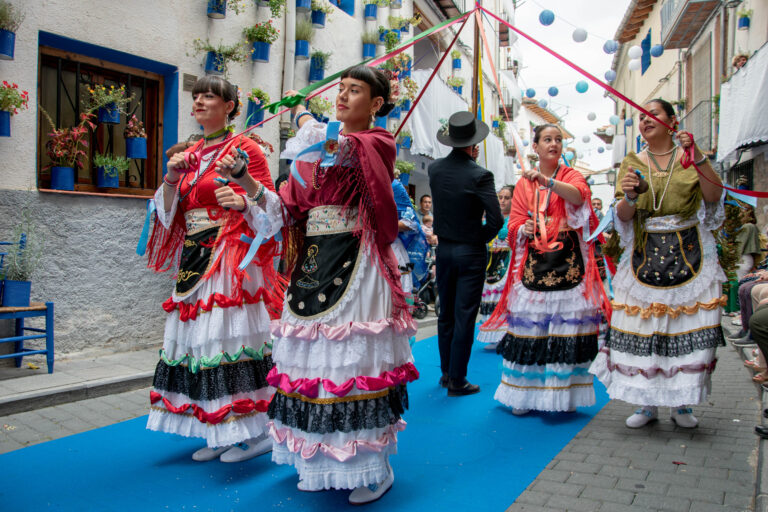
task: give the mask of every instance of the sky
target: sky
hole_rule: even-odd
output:
[[[613,38],[631,0],[518,0],[514,23],[517,28],[602,80],[606,71],[610,69],[613,56],[605,53],[602,48],[605,41]],[[522,58],[522,68],[518,78],[522,89],[533,88],[536,92],[535,100],[547,99],[550,108],[562,119],[566,128],[577,137],[571,145],[583,153],[583,161],[594,170],[604,169],[611,166],[610,149],[599,155],[597,148],[605,144],[593,134],[598,127],[609,124],[608,117],[613,114],[614,102],[604,96],[604,90],[565,64],[528,41],[521,36],[517,36],[516,46],[518,53]],[[544,8],[555,12],[555,21],[546,27],[539,22],[539,15]],[[586,41],[578,43],[573,40],[572,33],[577,28],[584,28],[588,34]],[[604,203],[613,193],[606,187],[596,187],[594,192],[603,198]],[[579,80],[587,80],[589,87],[586,93],[578,93],[574,87]],[[559,91],[558,96],[550,97],[546,91],[552,86],[556,86]],[[588,121],[587,114],[593,111],[597,116],[596,121]],[[581,142],[584,135],[590,136],[590,143]]]

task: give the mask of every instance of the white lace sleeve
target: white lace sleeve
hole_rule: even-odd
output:
[[[585,201],[580,205],[574,205],[567,201],[565,201],[568,226],[573,229],[586,228],[586,231],[589,231],[589,222],[591,214],[591,202]]]
[[[254,201],[248,201],[249,206],[248,210],[243,213],[244,218],[253,231],[261,234],[265,240],[275,235],[283,225],[282,204],[278,195],[271,191],[265,189],[265,206],[263,209]]]
[[[179,201],[178,200],[179,191],[177,186],[174,190],[174,195],[171,210],[166,212],[164,209],[164,203],[165,186],[163,184],[156,192],[154,198],[156,209],[156,217],[167,230],[170,226],[175,216]]]
[[[281,153],[280,158],[283,159],[296,160],[299,153],[306,148],[312,145],[325,140],[327,125],[319,122],[313,118],[309,118],[297,132],[294,137],[286,141],[286,145],[285,150]],[[307,161],[313,161],[319,159],[320,152],[313,152],[301,157],[300,160]]]
[[[701,224],[702,228],[709,231],[718,229],[723,223],[725,219],[724,200],[727,191],[723,189],[720,199],[716,202],[705,202],[702,198],[701,206],[697,212],[697,216]]]

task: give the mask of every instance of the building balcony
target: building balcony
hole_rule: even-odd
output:
[[[663,46],[667,49],[681,49],[688,48],[707,20],[720,3],[720,0],[666,0],[662,6],[661,15],[661,37]]]
[[[470,4],[468,0],[433,0],[432,2],[437,9],[447,18],[453,18],[467,11],[468,7],[473,8],[475,4]]]

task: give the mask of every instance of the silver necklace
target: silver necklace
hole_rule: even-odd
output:
[[[646,148],[646,151],[650,154],[656,156],[663,156],[667,155],[671,153],[677,149],[677,145],[676,147],[673,143],[673,147],[669,150],[665,152],[661,153],[655,153],[651,152],[649,148]]]
[[[669,186],[673,172],[674,164],[676,157],[676,153],[677,147],[673,148],[674,153],[671,159],[672,165],[670,166],[666,184],[660,198],[658,205],[656,203],[656,196],[653,184],[652,169],[651,170],[650,156],[646,155],[647,166],[648,168],[649,182],[653,200],[653,210],[654,212],[658,211],[661,207]],[[662,169],[657,169],[660,171]]]

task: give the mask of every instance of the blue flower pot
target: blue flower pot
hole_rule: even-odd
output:
[[[119,188],[119,176],[116,172],[111,176],[107,175],[104,167],[98,167],[97,172],[97,181],[96,186],[99,188]]]
[[[121,112],[113,102],[103,107],[99,107],[98,112],[98,122],[106,124],[119,124],[121,119]]]
[[[338,0],[338,4],[339,8],[350,16],[354,16],[355,10],[355,0]]]
[[[310,12],[311,10],[311,0],[296,0],[296,11],[299,12]]]
[[[322,11],[317,11],[313,10],[311,14],[311,20],[315,28],[324,28],[326,23],[326,14]]]
[[[400,151],[400,147],[401,147],[400,143],[396,143],[396,156],[399,156]]]
[[[366,4],[364,7],[364,19],[371,21],[377,19],[377,4]]]
[[[215,52],[209,51],[207,54],[205,64],[205,73],[211,75],[223,75],[224,72],[223,67],[223,59],[219,58]]]
[[[246,124],[248,128],[263,121],[265,113],[262,105],[249,100],[247,109],[246,118]]]
[[[404,111],[409,111],[411,108],[411,100],[404,100],[401,106],[401,110]]]
[[[412,144],[412,137],[410,136],[404,136],[406,137],[402,137],[401,146],[407,149],[410,149]]]
[[[407,187],[409,183],[410,175],[410,173],[401,173],[399,176],[399,180],[401,181],[402,185]]]
[[[400,32],[405,34],[409,33],[410,29],[410,25],[406,24],[407,25],[403,25],[400,29]]]
[[[3,281],[2,307],[30,307],[31,281],[21,281],[7,280],[7,279]]]
[[[407,77],[411,77],[411,70],[410,65],[407,69],[403,70],[400,71],[398,75],[398,79],[401,80]]]
[[[0,29],[0,60],[14,60],[15,37],[15,33],[2,29]]]
[[[298,60],[305,60],[309,59],[309,54],[310,46],[309,41],[303,40],[295,40],[295,58]]]
[[[374,122],[374,126],[379,127],[385,129],[387,128],[387,117],[380,117],[376,116]]]
[[[392,9],[398,9],[402,7],[402,1],[400,0],[392,0],[390,7]]]
[[[401,115],[401,110],[399,106],[395,106],[389,113],[389,117],[393,119],[400,119]]]
[[[256,62],[262,62],[264,63],[269,62],[271,45],[272,44],[261,41],[254,41],[253,44],[252,60]]]
[[[376,51],[376,46],[375,44],[367,43],[363,43],[363,59],[366,59],[375,57]]]
[[[11,133],[10,124],[10,117],[11,119],[10,111],[6,111],[0,110],[0,136],[5,137],[10,137]]]
[[[338,0],[329,0],[329,2],[330,4],[338,7],[339,5],[339,4]]]
[[[740,30],[748,30],[750,26],[750,18],[748,17],[740,17],[738,18],[738,22],[737,29]]]
[[[454,91],[458,93],[460,95],[462,95],[463,87],[464,86],[453,86]]]
[[[316,57],[311,58],[309,74],[309,82],[315,82],[323,80],[325,71],[323,61]]]
[[[207,13],[207,17],[214,19],[221,19],[225,18],[226,12],[226,6],[227,0],[208,0]]]
[[[51,168],[51,188],[57,190],[63,190],[74,191],[74,183],[75,175],[73,167],[62,167],[56,166]]]
[[[493,120],[492,123],[492,128],[498,128],[499,126],[499,121],[497,120]]]
[[[125,139],[126,145],[126,157],[130,159],[147,159],[147,147],[146,138],[142,137],[133,137]]]
[[[457,70],[457,69],[461,69],[461,65],[462,61],[461,58],[454,58],[456,59],[452,59],[452,69]]]

